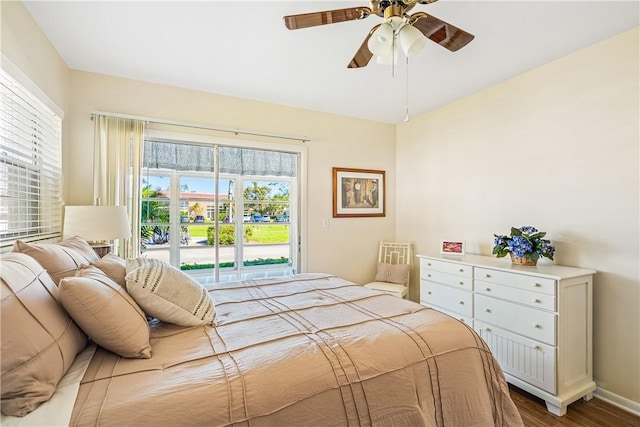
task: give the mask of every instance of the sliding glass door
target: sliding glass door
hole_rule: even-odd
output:
[[[290,260],[290,254],[295,246],[291,246],[292,241],[291,224],[291,181],[275,180],[268,181],[256,178],[253,180],[243,180],[242,187],[243,236],[246,243],[242,248],[242,265],[260,264],[264,260],[269,260],[269,264],[276,265],[287,264]]]
[[[291,274],[297,270],[297,235],[295,221],[297,210],[297,170],[298,154],[292,153],[215,145],[201,145],[179,141],[153,140],[145,140],[142,175],[141,234],[143,255],[164,260],[192,275],[204,283]]]

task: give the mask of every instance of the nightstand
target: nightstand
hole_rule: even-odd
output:
[[[98,255],[101,258],[112,251],[113,247],[113,245],[109,243],[90,243],[90,245]]]

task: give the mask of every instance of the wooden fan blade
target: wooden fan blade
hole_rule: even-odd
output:
[[[365,67],[370,61],[374,54],[369,50],[368,45],[368,41],[371,36],[380,25],[380,23],[372,28],[353,58],[348,65],[348,68],[356,68]]]
[[[285,26],[290,30],[336,23],[366,18],[371,13],[371,9],[367,7],[352,7],[354,8],[337,9],[333,10],[286,16],[284,18]]]
[[[463,47],[475,38],[473,35],[461,29],[423,12],[418,12],[411,15],[409,22],[412,25],[423,33],[426,37],[435,42],[452,51],[456,51]]]

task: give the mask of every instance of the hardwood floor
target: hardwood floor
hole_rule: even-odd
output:
[[[566,416],[558,417],[548,412],[544,401],[510,384],[510,394],[520,413],[526,427],[572,427],[576,426],[593,427],[640,427],[640,417],[634,415],[596,398],[587,402],[581,399],[569,405]]]

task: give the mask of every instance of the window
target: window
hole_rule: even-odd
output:
[[[203,283],[287,274],[298,271],[298,234],[295,220],[298,210],[298,169],[299,155],[295,152],[262,149],[253,147],[233,147],[220,144],[195,143],[183,140],[165,140],[148,137],[144,143],[141,185],[141,237],[145,256],[162,259],[192,275]]]
[[[29,240],[39,240],[59,237],[62,231],[61,164],[61,133],[62,123],[61,114],[57,114],[42,101],[4,70],[0,69],[0,244],[0,248],[8,248],[16,239]]]

